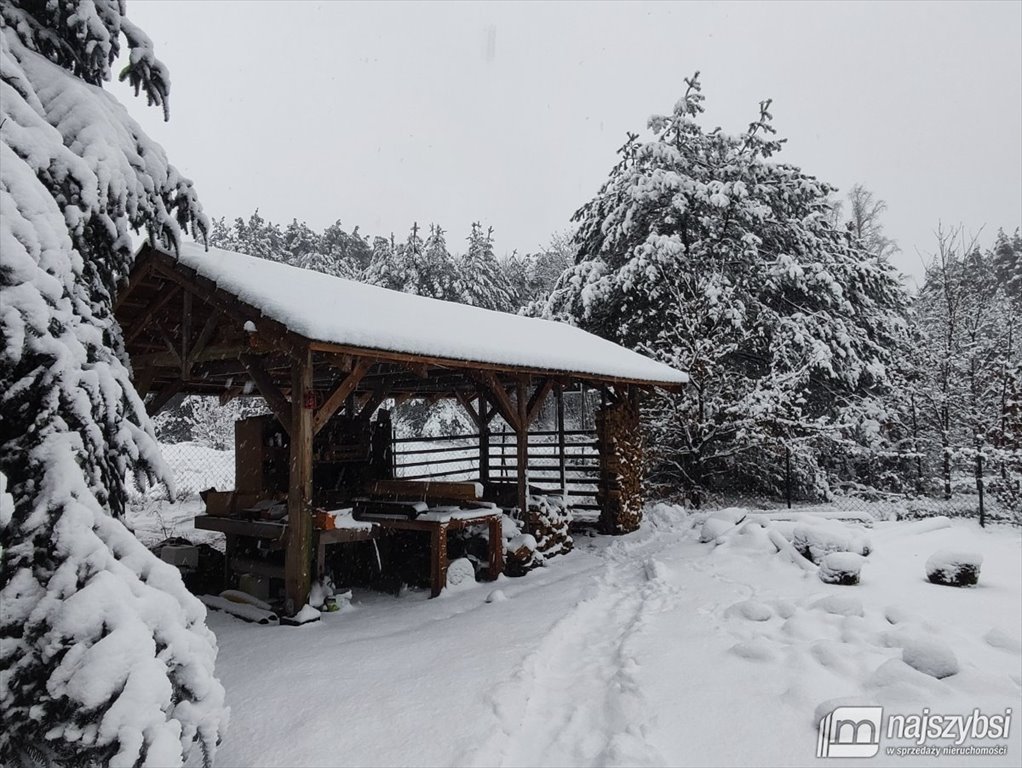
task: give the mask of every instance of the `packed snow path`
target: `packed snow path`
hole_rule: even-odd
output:
[[[663,506],[649,514],[643,530],[626,538],[579,538],[577,551],[522,579],[507,579],[427,600],[424,591],[394,597],[362,592],[355,607],[303,628],[255,627],[216,613],[209,619],[222,645],[218,667],[232,707],[231,725],[217,762],[221,765],[807,765],[815,763],[815,708],[828,700],[848,697],[905,711],[994,712],[1017,706],[1022,689],[1020,536],[1017,530],[980,531],[972,522],[941,528],[915,523],[882,523],[869,533],[875,549],[859,587],[828,586],[774,552],[762,528],[753,525],[720,544],[699,544],[700,519]],[[926,583],[922,567],[929,554],[949,544],[979,549],[985,556],[980,588],[960,590]],[[938,639],[955,653],[962,671],[939,681],[903,664],[900,644],[916,634]],[[1003,765],[1014,764],[1021,744],[1015,727]],[[510,598],[487,604],[484,598],[497,586]],[[923,758],[899,758],[899,765],[934,764]]]

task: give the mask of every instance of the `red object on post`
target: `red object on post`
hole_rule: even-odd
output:
[[[317,399],[315,390],[309,390],[305,392],[303,403],[303,407],[307,409],[315,409]]]

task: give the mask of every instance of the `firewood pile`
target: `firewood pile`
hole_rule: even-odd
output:
[[[529,496],[526,529],[535,538],[538,552],[544,559],[569,552],[573,547],[573,540],[570,534],[571,512],[564,496]]]
[[[644,446],[638,405],[628,399],[604,406],[597,415],[596,424],[598,445],[600,457],[600,479],[597,500],[601,508],[601,528],[605,533],[616,534],[630,533],[638,528],[642,518],[644,462]]]

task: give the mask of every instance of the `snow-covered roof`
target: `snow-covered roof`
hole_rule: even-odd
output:
[[[567,324],[509,314],[390,290],[234,252],[182,242],[179,254],[163,252],[296,334],[311,340],[365,349],[550,372],[589,374],[596,378],[626,380],[667,385],[685,384],[688,374]]]

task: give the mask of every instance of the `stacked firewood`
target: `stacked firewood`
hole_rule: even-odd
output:
[[[571,512],[564,496],[529,496],[526,524],[528,532],[536,539],[537,551],[544,559],[569,552],[573,547],[573,540],[570,534]]]
[[[601,528],[605,533],[622,534],[636,530],[641,522],[643,501],[642,486],[644,471],[644,447],[638,405],[630,399],[623,399],[617,402],[606,405],[598,412],[596,422],[598,446],[600,458],[600,478],[597,501],[601,508]]]

